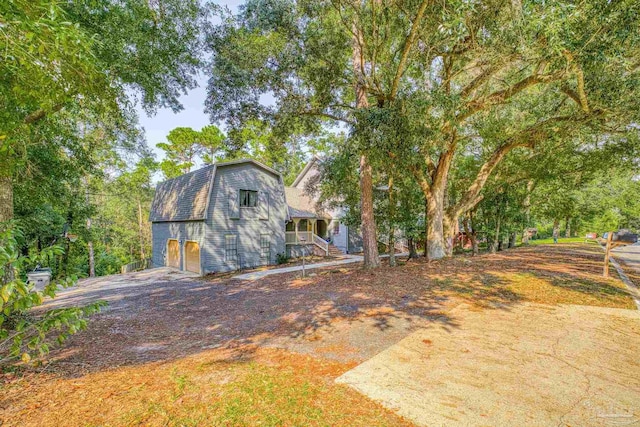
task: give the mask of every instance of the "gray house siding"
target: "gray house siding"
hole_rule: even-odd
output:
[[[338,233],[334,233],[334,224],[331,225],[332,229],[331,230],[332,244],[344,253],[348,253],[348,228],[345,224],[339,223],[339,229]],[[334,220],[338,222],[340,220]]]
[[[183,221],[181,222],[156,222],[152,223],[152,242],[153,246],[152,251],[152,262],[154,267],[166,266],[166,260],[167,240],[174,239],[178,240],[180,248],[180,269],[184,269],[184,246],[186,241],[197,241],[201,249],[205,244],[205,223],[202,221]],[[202,248],[201,250],[201,260],[202,258]]]
[[[349,226],[347,230],[348,234],[348,253],[362,252],[363,248],[363,242],[361,232]]]
[[[229,271],[234,269],[276,263],[276,253],[285,253],[285,224],[287,217],[287,207],[284,194],[284,188],[280,176],[272,173],[251,163],[241,163],[232,165],[217,167],[205,224],[205,241],[201,248],[201,256],[204,273]],[[259,191],[258,207],[241,207],[236,204],[239,190]],[[226,236],[237,235],[237,259],[226,257]],[[270,249],[268,258],[261,257],[261,236],[269,242]]]

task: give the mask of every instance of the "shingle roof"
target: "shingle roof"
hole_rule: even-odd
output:
[[[221,162],[206,166],[200,169],[158,184],[149,216],[151,222],[205,220],[206,216],[213,177],[217,168],[246,163],[251,163],[276,175],[281,176],[277,171],[253,159],[241,159],[231,161]]]
[[[216,169],[213,164],[200,169],[158,184],[152,205],[150,215],[150,222],[175,221],[200,220],[205,219],[208,202],[209,191],[212,184],[212,175]]]
[[[315,202],[301,189],[294,187],[285,187],[285,193],[290,217],[303,218],[314,218],[319,217],[324,218],[328,218],[329,216],[321,212],[317,212]]]

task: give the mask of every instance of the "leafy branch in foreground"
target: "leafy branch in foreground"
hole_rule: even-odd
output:
[[[65,277],[54,280],[42,290],[36,290],[33,284],[27,283],[23,278],[26,270],[36,265],[48,265],[55,257],[63,255],[64,251],[60,245],[54,245],[26,255],[21,255],[18,240],[22,235],[20,230],[12,221],[0,225],[0,364],[19,358],[28,363],[33,357],[46,355],[53,343],[62,344],[68,336],[86,328],[87,317],[97,312],[107,304],[103,300],[83,307],[76,307],[53,309],[42,312],[34,312],[33,309],[43,304],[45,297],[55,298],[58,287],[66,288],[76,285],[77,277]]]

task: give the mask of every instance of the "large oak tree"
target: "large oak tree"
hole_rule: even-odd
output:
[[[603,134],[629,131],[629,125],[638,120],[639,56],[640,40],[637,3],[633,1],[609,2],[462,1],[432,2],[427,0],[358,2],[344,1],[274,1],[250,0],[235,17],[226,13],[208,40],[213,55],[207,107],[213,119],[224,119],[232,126],[257,117],[267,120],[284,129],[304,128],[311,132],[329,124],[346,123],[355,135],[361,134],[361,153],[368,156],[377,150],[413,176],[427,200],[428,235],[427,254],[432,260],[445,256],[455,222],[482,199],[482,190],[497,165],[513,150],[531,149],[550,139],[561,140],[577,132]],[[460,153],[474,152],[481,164],[458,199],[449,201],[446,196],[450,173]],[[394,130],[384,139],[382,127]],[[263,103],[265,94],[276,101]],[[361,175],[367,175],[367,163],[361,169]],[[377,140],[386,140],[382,145],[372,144]],[[363,212],[362,221],[371,221]]]

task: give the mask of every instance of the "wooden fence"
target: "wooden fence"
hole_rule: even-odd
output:
[[[143,259],[145,260],[141,260],[130,263],[122,266],[121,269],[121,274],[148,269],[151,264],[151,260],[149,259]]]

